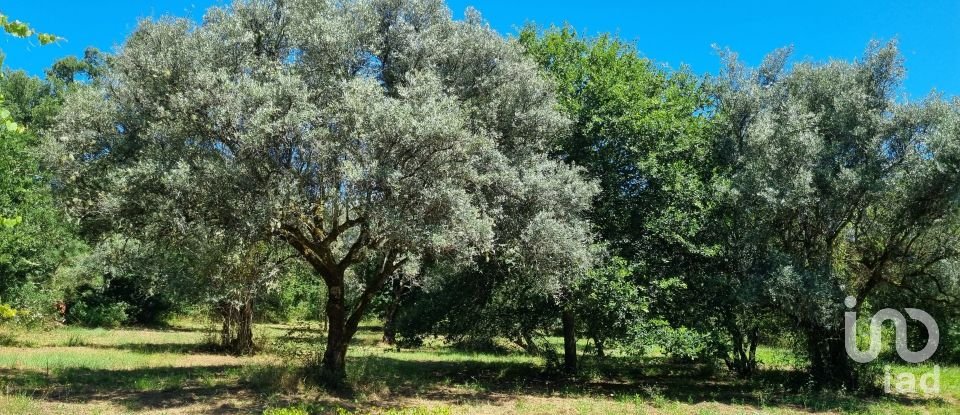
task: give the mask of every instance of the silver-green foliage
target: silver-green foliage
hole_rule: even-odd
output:
[[[753,317],[758,306],[776,310],[805,335],[814,374],[821,378],[845,371],[846,359],[837,343],[845,295],[854,295],[862,302],[872,297],[881,285],[912,291],[928,286],[956,286],[938,268],[958,255],[960,176],[960,101],[948,102],[935,95],[919,103],[899,103],[895,98],[904,69],[895,44],[875,44],[856,62],[800,63],[786,71],[787,49],[770,55],[758,69],[747,69],[733,59],[718,83],[717,101],[720,154],[726,172],[717,182],[718,193],[729,214],[720,222],[725,266],[713,272],[724,276],[725,284],[743,288],[734,299],[754,306]]]
[[[125,43],[98,85],[70,96],[51,135],[50,148],[76,214],[99,226],[134,232],[149,230],[154,235],[175,235],[202,225],[248,241],[278,236],[291,245],[325,279],[334,302],[341,301],[344,289],[355,287],[350,317],[337,322],[349,337],[367,305],[389,275],[401,267],[415,267],[424,252],[467,261],[479,255],[501,255],[515,263],[517,272],[544,279],[546,288],[555,288],[586,268],[589,234],[580,216],[595,192],[595,186],[581,179],[577,170],[544,156],[554,136],[564,133],[567,122],[556,110],[553,89],[515,43],[503,40],[470,10],[465,21],[455,21],[440,0],[384,0],[342,1],[303,0],[299,1],[241,1],[228,8],[212,8],[199,25],[181,18],[142,23]],[[379,265],[373,275],[354,273],[355,264],[373,260]],[[498,244],[498,233],[523,236],[510,245]]]

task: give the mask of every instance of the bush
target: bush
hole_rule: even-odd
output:
[[[98,300],[101,304],[118,303],[123,303],[127,305],[126,311],[129,323],[153,326],[162,324],[165,318],[170,314],[174,307],[173,302],[166,296],[151,289],[147,280],[124,276],[119,278],[115,276],[109,280],[102,292],[102,299]]]
[[[326,293],[324,284],[317,283],[314,276],[308,271],[296,268],[300,265],[294,265],[294,269],[282,278],[283,283],[279,284],[277,288],[260,294],[257,301],[256,318],[258,322],[281,323],[321,320],[325,317],[324,307],[326,300]]]
[[[454,349],[459,351],[475,353],[486,353],[500,355],[504,355],[510,353],[510,349],[503,344],[498,342],[492,338],[484,336],[465,336],[448,340]],[[401,337],[405,346],[412,348],[422,346],[423,342],[423,338],[409,339],[405,337]]]
[[[32,328],[47,327],[61,323],[62,319],[57,310],[56,305],[60,299],[59,293],[54,290],[40,288],[37,284],[23,284],[12,292],[9,305],[16,312],[10,322],[20,327]]]
[[[685,327],[672,327],[665,321],[657,320],[638,325],[632,330],[633,340],[629,346],[633,350],[635,355],[643,354],[649,347],[659,347],[666,356],[674,360],[686,362],[695,361],[709,361],[720,354],[721,346],[717,339],[709,333]]]
[[[67,323],[96,327],[115,327],[121,324],[160,325],[173,309],[173,303],[163,295],[151,291],[145,282],[124,276],[117,277],[109,276],[103,281],[81,284],[68,290],[65,301],[68,309],[67,316]]]
[[[89,327],[116,328],[127,322],[129,317],[127,312],[131,307],[127,304],[122,302],[110,304],[105,304],[89,305],[83,302],[79,302],[70,307],[68,313],[68,322]]]
[[[953,364],[960,364],[960,328],[955,325],[950,325],[945,332],[943,351],[941,359],[946,363]]]
[[[2,322],[11,320],[17,316],[17,311],[7,304],[0,304],[0,322]]]
[[[704,359],[715,355],[711,342],[710,335],[684,327],[678,328],[665,328],[662,332],[661,338],[663,350],[667,355],[675,359],[685,361],[691,361]]]

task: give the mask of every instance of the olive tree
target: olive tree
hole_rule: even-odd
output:
[[[174,233],[198,223],[250,241],[280,238],[309,263],[326,286],[328,330],[322,365],[327,376],[343,379],[347,346],[375,296],[399,269],[411,276],[426,253],[465,265],[498,249],[494,239],[498,224],[509,223],[513,193],[497,190],[547,176],[534,191],[563,200],[565,188],[589,188],[574,169],[544,156],[551,141],[565,130],[566,120],[556,112],[552,88],[514,43],[502,39],[471,10],[464,21],[455,21],[440,0],[385,0],[341,1],[303,0],[299,1],[241,1],[228,8],[212,8],[199,25],[181,18],[142,22],[111,61],[99,86],[82,90],[70,98],[51,136],[50,153],[55,157],[75,212],[94,226],[156,229],[155,234]],[[568,235],[584,235],[576,203],[541,204],[536,214],[517,218],[533,265],[553,271],[569,254],[554,246]]]
[[[894,97],[903,74],[902,60],[894,44],[873,44],[858,61],[802,62],[786,70],[789,49],[771,54],[759,68],[749,70],[732,58],[717,84],[717,112],[721,165],[717,187],[728,213],[717,220],[744,229],[738,232],[722,231],[720,262],[726,262],[725,270],[715,274],[753,294],[730,298],[740,306],[754,304],[754,314],[774,308],[803,336],[813,378],[822,383],[843,383],[855,387],[857,379],[844,350],[842,326],[845,296],[855,296],[859,307],[882,287],[906,290],[941,283],[954,277],[951,273],[938,271],[959,255],[957,234],[960,182],[960,105],[933,96],[919,103],[899,103]],[[733,332],[754,331],[732,319]]]

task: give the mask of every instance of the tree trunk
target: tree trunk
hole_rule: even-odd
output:
[[[396,317],[400,304],[401,298],[403,295],[403,284],[399,277],[393,279],[391,300],[385,311],[384,318],[383,336],[382,341],[386,344],[391,346],[396,344]]]
[[[318,379],[333,387],[342,386],[346,378],[346,354],[349,342],[357,330],[361,319],[375,296],[382,289],[388,278],[396,272],[409,258],[400,258],[401,251],[392,249],[385,253],[378,272],[373,280],[369,282],[351,310],[347,309],[345,295],[344,272],[360,260],[362,248],[371,246],[364,218],[355,218],[336,225],[332,231],[324,231],[322,227],[314,227],[307,235],[297,226],[283,225],[280,233],[311,265],[318,274],[322,276],[327,288],[327,302],[325,306],[327,317],[327,339]],[[337,261],[328,245],[337,240],[340,234],[356,226],[361,226],[360,233],[350,246],[346,254]],[[327,235],[320,241],[313,239],[320,230]]]
[[[733,343],[731,353],[725,359],[728,368],[734,372],[738,377],[745,378],[752,376],[757,367],[756,352],[759,340],[759,332],[758,328],[746,329],[746,335],[733,323],[728,323],[728,329]]]
[[[605,356],[605,345],[604,341],[596,337],[593,338],[596,351],[596,356],[599,358],[604,358]]]
[[[225,350],[229,349],[230,340],[232,337],[232,306],[226,301],[217,302],[216,308],[216,312],[219,316],[222,322],[222,325],[220,335],[220,345]]]
[[[234,347],[234,352],[238,354],[250,354],[255,352],[255,346],[253,338],[253,300],[247,300],[238,311],[237,329]]]
[[[253,338],[253,300],[246,300],[239,308],[228,302],[221,302],[217,307],[218,313],[221,317],[223,322],[221,330],[220,339],[221,345],[227,352],[238,355],[251,354],[255,352],[255,346]]]
[[[521,340],[520,344],[528,354],[535,355],[540,355],[541,351],[539,347],[533,337],[530,331],[526,330],[522,332],[520,339]]]
[[[386,313],[385,318],[382,341],[386,344],[391,346],[396,345],[396,325],[395,321],[397,305],[389,305]]]
[[[350,339],[346,327],[347,320],[346,307],[343,290],[343,285],[329,285],[328,290],[328,296],[326,310],[328,324],[327,333],[327,341],[322,363],[322,378],[332,386],[339,386],[346,377],[345,366],[345,359],[347,347]]]
[[[814,323],[807,326],[807,343],[810,362],[810,374],[815,383],[820,387],[830,387],[843,386],[851,390],[856,389],[859,385],[859,379],[851,364],[845,350],[842,331],[825,328]]]
[[[577,372],[577,361],[576,338],[575,317],[573,311],[568,309],[565,309],[562,314],[562,321],[564,341],[564,368],[567,373],[574,374]]]

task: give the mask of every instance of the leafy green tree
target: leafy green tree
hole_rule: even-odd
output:
[[[540,273],[522,265],[526,260],[510,255],[499,254],[477,259],[473,266],[458,270],[441,261],[423,269],[423,273],[400,301],[395,322],[400,345],[419,344],[424,336],[434,335],[463,347],[474,348],[493,348],[499,339],[507,339],[531,354],[538,355],[552,351],[545,348],[546,336],[554,331],[565,306],[570,306],[575,283],[583,277],[560,279],[546,287]],[[504,246],[506,253],[518,252],[518,246],[505,244],[523,244],[522,240],[517,239],[512,241],[500,240],[499,246]],[[580,268],[575,275],[588,274],[589,270]]]
[[[323,284],[318,282],[310,266],[302,261],[290,261],[285,264],[282,277],[275,285],[275,289],[269,290],[259,299],[257,321],[281,323],[317,321],[324,322],[324,301],[326,297]]]
[[[107,57],[96,49],[91,48],[86,50],[83,60],[70,56],[58,60],[46,72],[46,80],[32,76],[21,70],[5,70],[0,83],[0,91],[4,99],[4,106],[10,113],[11,118],[37,132],[45,130],[50,127],[57,112],[62,104],[65,95],[71,90],[88,83],[97,82],[106,64]]]
[[[0,130],[0,297],[7,301],[19,302],[18,309],[29,306],[31,313],[51,309],[54,299],[48,304],[35,304],[24,297],[25,292],[47,285],[54,272],[78,247],[70,225],[66,223],[54,203],[46,174],[41,169],[36,150],[37,142],[35,137],[24,129],[20,131]]]
[[[635,283],[633,266],[623,258],[614,257],[592,269],[585,277],[578,280],[572,293],[576,313],[583,317],[582,329],[586,336],[593,341],[595,351],[598,357],[603,357],[611,343],[621,343],[628,340],[632,331],[641,321],[649,306],[648,301],[640,287]]]
[[[67,85],[79,82],[95,82],[102,77],[109,62],[110,56],[93,47],[85,49],[83,58],[79,58],[74,56],[69,56],[55,62],[46,72],[48,78],[63,84]]]
[[[0,92],[4,99],[4,107],[9,111],[11,119],[16,120],[21,124],[28,126],[34,131],[40,131],[48,127],[52,121],[62,102],[51,90],[49,83],[34,76],[30,76],[23,71],[12,71],[6,70],[0,82]]]
[[[344,377],[347,346],[375,296],[401,267],[411,276],[424,254],[443,255],[454,263],[465,263],[494,249],[495,224],[511,224],[526,241],[518,255],[538,275],[561,278],[584,257],[570,247],[583,245],[588,236],[579,218],[583,189],[591,189],[574,170],[543,155],[549,143],[567,123],[554,109],[553,90],[517,46],[500,38],[472,11],[464,22],[456,22],[441,1],[253,1],[210,10],[201,25],[179,18],[142,23],[111,62],[101,85],[72,94],[52,134],[50,154],[58,164],[73,211],[92,225],[132,232],[147,227],[160,234],[199,224],[251,243],[279,236],[311,265],[326,286],[328,327],[323,372],[338,382]],[[531,215],[514,217],[505,207],[508,196],[521,191],[558,202]]]
[[[240,245],[212,252],[211,258],[216,258],[205,274],[210,281],[210,290],[204,290],[208,303],[216,304],[214,308],[222,322],[221,343],[224,348],[236,354],[248,354],[254,352],[257,346],[254,342],[253,330],[254,316],[254,304],[265,296],[269,290],[275,289],[278,284],[282,283],[287,260],[291,258],[289,251],[265,241],[246,243],[239,241]],[[230,255],[224,256],[224,251]]]
[[[17,72],[11,73],[4,71],[0,76],[0,297],[21,302],[20,308],[52,307],[52,304],[34,304],[25,298],[25,293],[37,293],[39,285],[45,284],[66,255],[75,247],[69,227],[65,226],[52,200],[49,186],[36,154],[37,140],[26,127],[34,128],[34,118],[28,115],[42,105],[36,102],[22,102],[17,92],[22,89],[39,89],[40,81]],[[16,37],[29,37],[35,34],[25,23],[10,20],[0,13],[0,24],[6,33]],[[42,45],[57,40],[53,35],[43,34],[38,36]],[[55,106],[49,105],[43,111],[50,112],[55,111]],[[38,314],[41,310],[26,310],[28,314]],[[10,102],[5,96],[12,93],[15,99]],[[0,52],[0,66],[4,59]]]
[[[613,253],[643,265],[639,272],[670,274],[662,271],[696,246],[696,237],[704,212],[703,204],[708,189],[704,183],[710,172],[711,143],[708,117],[700,116],[712,103],[699,78],[684,70],[672,72],[657,67],[655,63],[640,56],[633,46],[606,35],[593,39],[581,37],[571,28],[551,28],[539,36],[536,27],[529,26],[520,33],[519,41],[556,81],[561,108],[573,121],[570,134],[558,139],[556,150],[561,157],[586,169],[588,175],[599,181],[601,192],[595,201],[590,214],[602,237],[609,242]]]
[[[712,102],[699,78],[684,70],[671,72],[640,56],[633,46],[606,35],[593,39],[581,37],[569,27],[552,28],[540,34],[536,27],[530,26],[520,32],[519,41],[555,80],[561,109],[572,119],[571,133],[555,141],[554,152],[567,161],[583,167],[588,175],[599,182],[601,190],[588,214],[613,254],[629,262],[618,267],[632,270],[629,276],[608,268],[582,282],[572,297],[580,304],[587,331],[601,351],[607,336],[626,336],[625,326],[639,322],[641,305],[652,300],[640,298],[640,293],[651,295],[663,292],[647,288],[683,275],[688,264],[703,252],[698,235],[707,216],[712,149],[709,120],[706,114]],[[598,317],[607,317],[608,321],[598,321]],[[617,305],[608,301],[625,301]]]
[[[42,178],[37,159],[31,150],[33,137],[24,132],[0,131],[0,217],[4,218],[0,230],[0,276],[0,296],[7,298],[21,285],[42,278],[55,267],[59,259],[56,241],[61,230],[49,191]]]
[[[35,35],[43,46],[57,41],[58,37],[48,33],[36,33],[27,23],[17,20],[12,20],[6,15],[0,12],[0,24],[5,34],[19,38],[29,38]],[[0,127],[8,131],[19,132],[23,131],[22,126],[18,125],[14,119],[12,114],[9,110],[4,108],[4,97],[0,94]],[[2,66],[3,58],[2,52],[0,52],[0,66]]]

